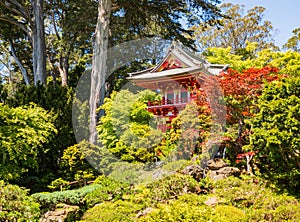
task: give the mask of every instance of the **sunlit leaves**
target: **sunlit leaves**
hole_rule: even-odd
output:
[[[248,57],[252,55],[245,55],[242,49],[246,48],[247,41],[252,42],[258,42],[258,50],[266,49],[272,47],[274,48],[273,32],[273,27],[270,21],[266,21],[264,18],[265,8],[257,6],[249,10],[245,14],[243,5],[234,5],[229,3],[227,4],[223,4],[221,8],[226,16],[226,17],[220,20],[220,23],[224,26],[220,27],[213,25],[207,25],[207,23],[203,23],[198,26],[194,26],[195,33],[193,37],[195,39],[198,46],[199,50],[204,51],[208,48],[213,47],[220,47],[224,48],[231,47],[232,52],[236,54],[244,54],[245,57]]]
[[[259,111],[251,121],[253,134],[250,135],[250,144],[244,148],[259,152],[255,157],[261,167],[264,176],[265,176],[280,184],[290,188],[299,189],[300,163],[300,155],[299,151],[300,143],[300,87],[300,78],[291,78],[273,82],[266,86],[258,102],[258,107]]]
[[[3,221],[38,221],[40,214],[39,207],[39,203],[35,202],[33,198],[27,195],[28,191],[15,185],[7,184],[0,180],[0,210],[1,208],[0,215],[0,220]]]
[[[134,94],[127,90],[122,90],[119,92],[114,92],[111,96],[111,98],[107,98],[101,108],[107,113],[101,118],[97,129],[98,129],[100,141],[102,145],[115,155],[121,159],[128,162],[137,161],[146,162],[152,160],[155,154],[153,149],[161,142],[162,136],[162,132],[149,124],[154,115],[146,110],[148,100],[153,101],[159,99],[159,96],[155,93],[149,90],[142,91],[137,94]]]
[[[270,67],[265,67],[263,68],[251,68],[240,73],[232,69],[229,69],[228,72],[221,74],[219,80],[225,96],[227,108],[228,122],[237,122],[241,119],[246,116],[251,116],[251,112],[254,111],[257,98],[260,94],[265,82],[269,82],[278,79],[277,73],[279,69]]]
[[[33,104],[23,107],[11,108],[4,104],[0,104],[0,117],[1,121],[0,126],[0,150],[2,157],[0,176],[1,178],[12,179],[14,175],[9,176],[4,170],[8,165],[11,168],[20,168],[21,172],[25,169],[37,167],[37,157],[39,153],[46,152],[42,145],[50,140],[54,136],[57,131],[52,122],[53,118],[47,111]]]

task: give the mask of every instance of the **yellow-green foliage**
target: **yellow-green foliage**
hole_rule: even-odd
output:
[[[28,191],[15,185],[7,184],[0,180],[0,221],[38,221],[40,215],[39,204],[31,197],[27,195]]]
[[[155,101],[160,99],[157,94],[149,90],[142,91],[137,94],[134,94],[127,90],[122,90],[119,92],[114,92],[111,94],[111,98],[106,98],[104,104],[99,108],[105,111],[106,115],[101,117],[99,125],[97,127],[101,144],[117,157],[124,161],[131,162],[137,161],[140,162],[148,162],[153,160],[155,154],[154,150],[155,146],[159,145],[163,137],[163,133],[155,127],[150,126],[149,122],[154,115],[146,110],[148,100]]]
[[[142,208],[142,206],[138,204],[133,203],[126,201],[119,200],[115,202],[107,202],[97,205],[86,212],[82,219],[82,222],[114,222],[125,221],[123,222],[130,221],[135,221],[136,215]]]
[[[258,101],[258,113],[249,122],[251,125],[252,134],[250,136],[250,144],[243,148],[257,152],[253,159],[259,164],[261,175],[271,180],[282,188],[287,188],[299,193],[300,185],[300,157],[299,153],[300,141],[300,77],[294,77],[292,78],[287,78],[279,81],[275,81],[266,85]]]
[[[201,222],[212,221],[237,221],[235,222],[245,221],[246,217],[245,213],[241,210],[235,207],[226,205],[219,205],[215,207],[211,207],[204,204],[204,203],[207,198],[206,196],[200,196],[193,194],[187,194],[182,196],[177,200],[172,201],[167,204],[158,204],[156,209],[144,217],[139,219],[139,221],[147,222],[168,221],[191,221],[189,222],[197,221]]]
[[[225,48],[209,48],[207,53],[207,60],[212,63],[221,64],[230,64],[230,67],[236,70],[241,71],[252,67],[261,68],[265,66],[271,66],[279,68],[281,73],[297,76],[299,76],[300,70],[300,53],[291,51],[283,52],[273,51],[270,49],[266,49],[256,52],[257,47],[257,43],[252,43],[248,42],[245,51],[253,55],[251,58],[243,59],[243,57],[239,55],[232,53],[231,47]]]
[[[93,146],[87,142],[83,141],[78,144],[71,146],[64,150],[63,155],[61,159],[60,167],[63,178],[69,181],[76,181],[81,182],[82,185],[86,183],[86,181],[94,179],[97,174],[96,170],[91,167],[91,166],[86,159],[86,156],[93,154]]]
[[[13,108],[0,103],[0,145],[1,149],[0,154],[2,156],[2,160],[0,164],[0,178],[3,178],[7,180],[12,179],[16,179],[29,169],[35,169],[38,165],[38,155],[47,152],[42,145],[51,140],[57,131],[52,123],[53,119],[51,115],[45,110],[32,103],[30,105],[21,107]]]
[[[256,221],[267,220],[277,221],[284,218],[287,220],[296,221],[300,221],[300,214],[298,213],[300,210],[300,205],[296,198],[293,197],[286,194],[277,194],[271,189],[266,186],[264,181],[257,178],[253,179],[242,180],[234,177],[231,177],[225,180],[218,181],[215,186],[215,193],[219,198],[221,203],[231,205],[237,208],[241,209],[246,213],[248,220],[252,220]]]
[[[300,205],[296,198],[283,194],[276,194],[272,189],[268,188],[263,180],[256,178],[241,179],[232,177],[219,181],[214,184],[214,189],[210,190],[208,194],[198,194],[196,187],[200,184],[190,178],[185,176],[174,175],[145,186],[140,186],[134,189],[133,193],[123,193],[117,201],[110,201],[107,199],[100,204],[96,205],[85,213],[82,221],[141,221],[145,222],[170,221],[213,221],[217,222],[222,221],[228,222],[237,221],[300,221]]]

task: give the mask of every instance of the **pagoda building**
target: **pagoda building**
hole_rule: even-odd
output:
[[[188,51],[178,44],[172,44],[162,61],[154,67],[144,70],[132,73],[129,73],[128,80],[137,86],[155,91],[160,94],[162,98],[160,102],[148,102],[148,111],[154,114],[157,120],[158,127],[164,132],[171,128],[171,122],[185,107],[188,103],[195,99],[194,89],[200,88],[201,82],[205,81],[205,77],[213,75],[218,75],[221,71],[225,71],[228,67],[228,65],[211,64],[203,59],[200,58]]]

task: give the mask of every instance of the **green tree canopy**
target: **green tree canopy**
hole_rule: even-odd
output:
[[[153,115],[146,110],[148,99],[152,101],[159,98],[155,93],[149,90],[143,91],[137,94],[133,94],[127,90],[122,90],[119,92],[114,92],[111,97],[106,99],[104,105],[100,108],[105,111],[106,115],[101,118],[98,128],[100,141],[111,153],[123,160],[131,162],[136,161],[144,162],[151,161],[155,154],[155,146],[159,144],[163,136],[161,131],[157,129],[149,123]]]
[[[218,47],[209,48],[205,54],[208,61],[215,64],[229,64],[231,68],[241,72],[242,71],[253,67],[258,68],[262,68],[266,66],[270,66],[278,68],[280,73],[298,76],[300,72],[300,53],[291,51],[283,52],[275,51],[271,49],[264,49],[260,51],[257,51],[258,43],[252,42],[247,42],[247,45],[245,49],[247,53],[253,56],[245,59],[242,55],[238,55],[232,52],[232,47],[222,48],[216,48]]]
[[[250,145],[243,147],[255,152],[255,159],[259,165],[262,175],[270,179],[279,185],[294,189],[294,191],[298,191],[300,187],[300,131],[300,77],[294,78],[287,78],[280,81],[275,81],[266,85],[258,102],[259,111],[250,122],[253,134],[250,135]]]
[[[283,46],[283,48],[292,50],[292,51],[300,53],[300,28],[297,28],[292,31],[293,35],[293,36],[288,39],[287,44],[286,42]]]
[[[260,50],[270,48],[274,48],[273,32],[273,27],[270,21],[264,20],[264,14],[266,9],[262,7],[256,6],[245,13],[243,5],[234,5],[230,3],[221,5],[221,10],[224,10],[225,17],[220,20],[222,27],[219,27],[214,25],[210,25],[206,23],[202,23],[198,26],[194,26],[193,29],[195,32],[193,36],[196,42],[198,47],[201,51],[205,51],[207,48],[216,47],[220,47],[224,48],[231,47],[231,51],[236,54],[244,54],[244,50],[246,46],[247,41],[252,42],[259,42],[257,49]]]

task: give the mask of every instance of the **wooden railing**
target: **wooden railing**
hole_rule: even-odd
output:
[[[153,106],[171,105],[174,104],[184,104],[188,102],[188,98],[182,98],[180,99],[175,99],[169,100],[165,99],[167,100],[156,101],[154,102],[148,101],[148,107]]]

